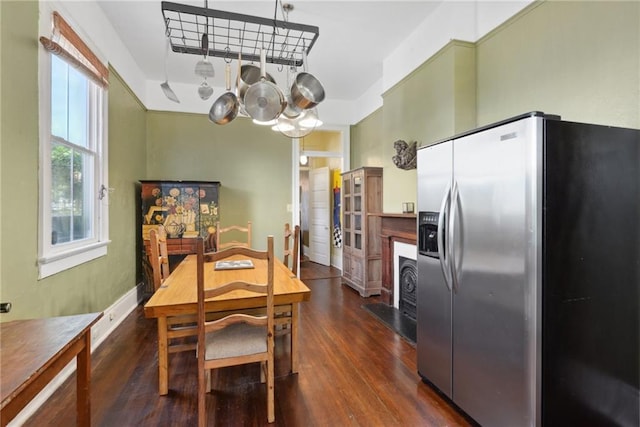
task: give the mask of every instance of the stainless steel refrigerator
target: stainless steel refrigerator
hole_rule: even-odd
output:
[[[570,122],[539,112],[532,112],[444,140],[418,150],[418,217],[417,360],[419,374],[474,420],[483,426],[638,426],[640,422],[639,402],[640,356],[640,131],[636,130]]]

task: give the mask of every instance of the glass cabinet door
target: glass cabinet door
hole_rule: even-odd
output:
[[[353,177],[354,183],[354,188],[353,190],[354,194],[359,194],[361,193],[362,185],[362,177],[360,176],[355,176]]]
[[[356,212],[361,212],[362,210],[362,200],[361,196],[358,195],[353,197],[354,201],[353,211]]]
[[[362,195],[363,189],[362,180],[362,176],[357,175],[353,177],[354,186],[352,200],[353,198],[353,227],[352,231],[353,235],[353,250],[360,255],[363,249],[363,239],[362,232],[364,224],[363,223],[363,210]]]

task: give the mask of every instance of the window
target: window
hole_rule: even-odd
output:
[[[54,38],[41,37],[42,44],[45,48],[41,57],[40,110],[41,108],[39,243],[39,277],[43,278],[106,254],[108,239],[107,173],[106,138],[107,103],[106,76],[96,77],[91,60],[86,56],[95,56],[58,14],[54,12]],[[82,50],[88,51],[91,55],[83,55]]]

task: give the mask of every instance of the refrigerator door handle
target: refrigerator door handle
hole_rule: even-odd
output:
[[[457,181],[454,181],[450,204],[450,211],[448,233],[448,244],[449,254],[448,254],[451,276],[451,286],[454,292],[459,290],[458,276],[457,274],[455,256],[454,231],[455,221],[458,209],[457,208],[459,196],[459,187]]]
[[[438,220],[437,233],[437,242],[440,264],[447,288],[452,291],[450,267],[449,264],[449,256],[448,249],[450,246],[450,242],[446,242],[447,251],[445,251],[445,240],[444,231],[445,219],[447,216],[450,204],[451,196],[451,186],[448,186],[442,201]]]

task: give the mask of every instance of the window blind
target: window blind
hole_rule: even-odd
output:
[[[53,29],[51,38],[41,36],[39,40],[44,47],[50,52],[60,56],[104,89],[108,89],[108,80],[109,74],[108,69],[82,40],[66,21],[64,20],[58,12],[53,12]]]

